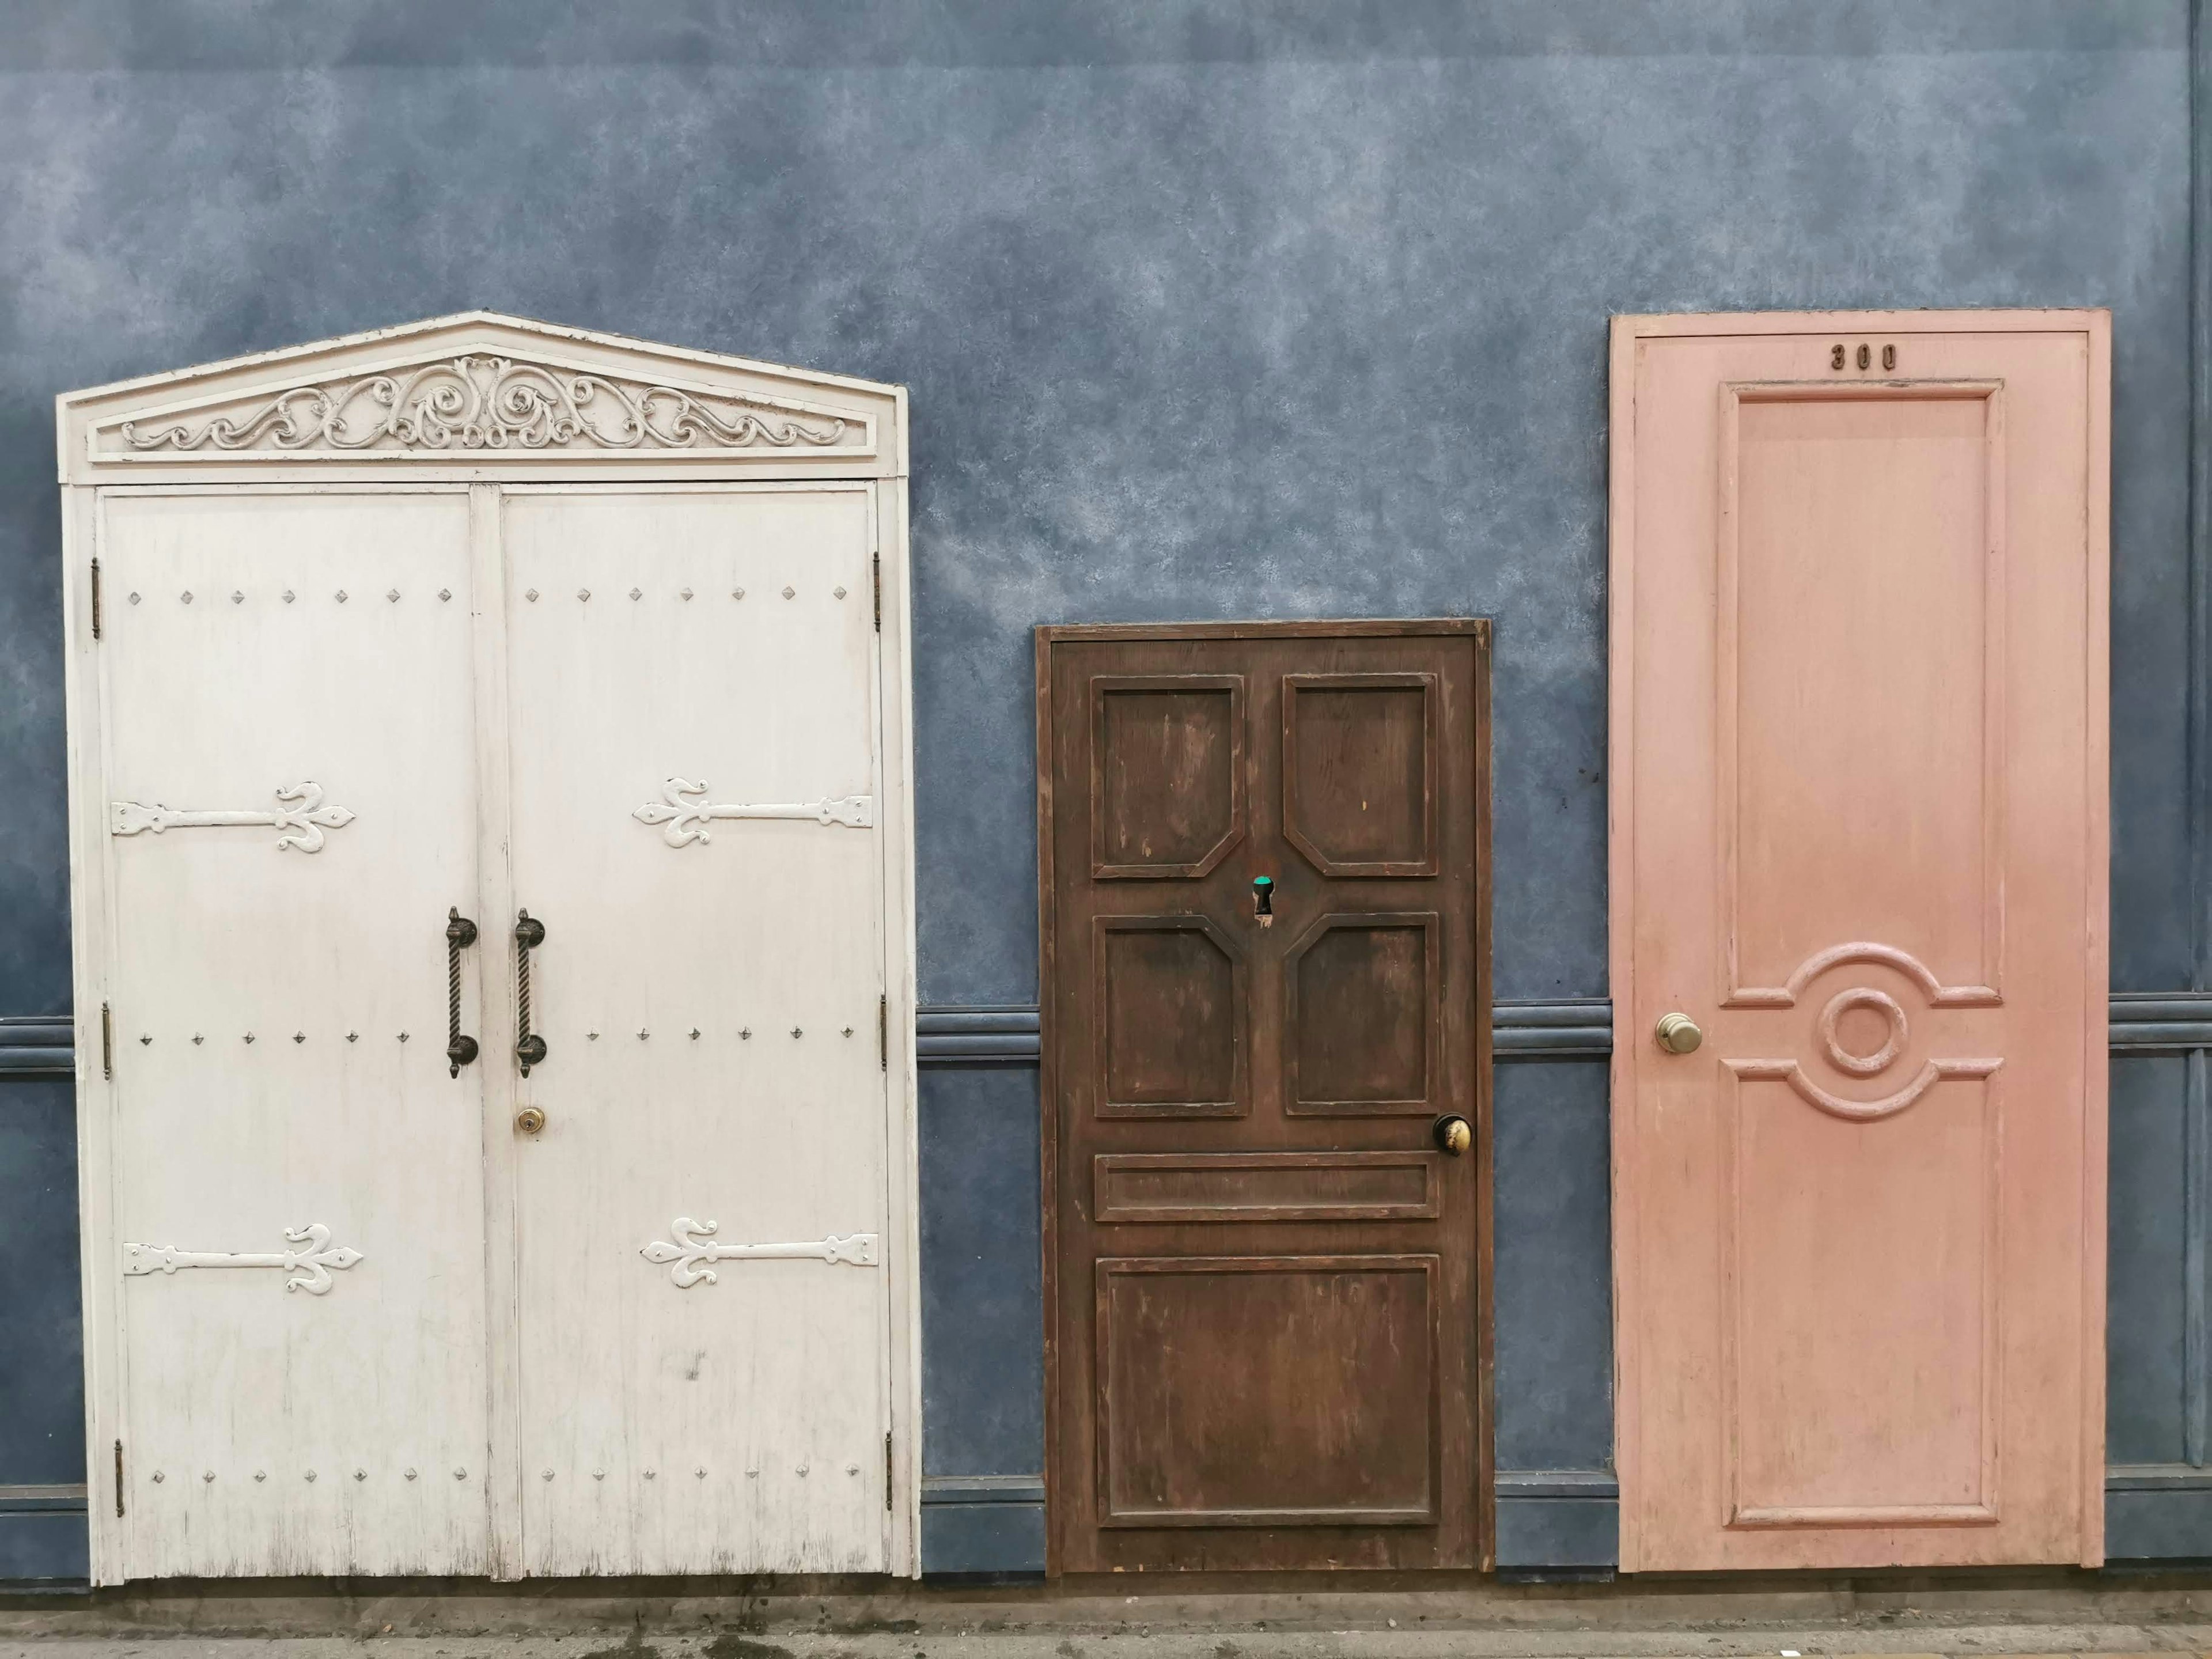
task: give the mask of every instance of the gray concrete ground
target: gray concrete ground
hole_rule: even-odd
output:
[[[1002,1588],[838,1586],[810,1595],[787,1585],[682,1589],[570,1584],[524,1587],[167,1586],[75,1595],[0,1597],[0,1659],[1838,1659],[1848,1656],[2212,1653],[2212,1577],[2129,1578],[2086,1573],[2012,1579],[1680,1582],[1585,1585],[1407,1583],[1401,1587],[1233,1589],[1185,1582],[1127,1595],[1119,1581]]]

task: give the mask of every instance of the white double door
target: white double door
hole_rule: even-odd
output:
[[[352,1573],[542,1574],[884,1570],[890,1560],[890,1160],[884,1044],[886,842],[868,485],[111,491],[94,526],[104,599],[99,721],[109,879],[108,1157],[113,1288],[118,1496],[124,1577]],[[528,961],[531,1030],[545,1048],[526,1078],[517,1052],[521,911],[543,927]],[[458,955],[459,1029],[481,1048],[457,1073],[448,1053],[450,913],[478,928]]]

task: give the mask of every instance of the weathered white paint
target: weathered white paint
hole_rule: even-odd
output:
[[[218,489],[107,499],[99,524],[103,580],[123,590],[242,592],[242,603],[106,606],[98,658],[106,737],[93,798],[231,802],[269,798],[270,778],[314,778],[357,815],[312,859],[281,854],[269,830],[216,828],[106,839],[108,937],[80,944],[103,974],[87,1053],[100,1069],[99,1003],[112,1006],[114,1242],[87,1236],[86,1249],[121,1285],[118,1419],[88,1468],[113,1480],[112,1441],[125,1442],[125,1557],[131,1576],[484,1571],[486,1533],[481,1481],[406,1482],[404,1467],[483,1467],[485,1381],[477,1070],[451,1079],[443,1060],[446,909],[473,903],[476,855],[468,617],[448,605],[338,605],[320,580],[311,600],[285,605],[280,591],[307,563],[336,581],[420,589],[466,582],[466,501],[459,493],[274,496]],[[137,1276],[122,1246],[144,1240],[207,1254],[260,1254],[305,1216],[362,1255],[339,1295],[278,1297],[258,1273]]]
[[[883,1445],[890,1424],[881,1352],[890,1310],[881,1271],[826,1273],[821,1261],[755,1261],[724,1271],[714,1297],[679,1297],[638,1258],[638,1241],[675,1212],[744,1217],[748,1237],[776,1241],[882,1232],[887,1220],[886,1073],[876,1036],[885,981],[879,830],[781,816],[717,831],[711,856],[677,857],[634,821],[632,805],[682,764],[763,802],[872,797],[879,741],[872,611],[831,597],[832,583],[866,589],[873,550],[866,488],[776,485],[679,489],[509,489],[505,497],[515,897],[547,930],[532,957],[533,1024],[550,1047],[520,1091],[548,1120],[518,1151],[525,1565],[532,1574],[884,1570],[889,1562]],[[685,603],[681,588],[719,593],[738,585],[798,595],[773,605]]]
[[[917,1570],[912,938],[902,397],[896,390],[473,314],[62,399],[88,1367],[95,1582],[179,1574]],[[514,1059],[513,921],[522,905],[545,921],[533,1022],[550,1051],[526,1082]],[[483,1048],[456,1079],[445,1063],[445,917],[452,905],[483,928],[464,959],[463,1026]],[[497,401],[498,438],[460,406],[507,385],[538,395]],[[101,1066],[101,1006],[112,1010],[113,1077]],[[548,1115],[537,1137],[513,1127],[526,1105]]]

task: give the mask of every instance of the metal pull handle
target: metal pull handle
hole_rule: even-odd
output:
[[[544,1037],[533,1034],[531,1030],[530,951],[542,944],[546,934],[543,923],[523,910],[519,913],[515,930],[518,1017],[518,1038],[515,1051],[522,1076],[527,1078],[533,1066],[542,1063],[549,1051]]]
[[[472,1063],[478,1056],[480,1048],[476,1039],[461,1032],[461,987],[460,951],[476,943],[479,935],[476,923],[459,915],[457,908],[449,908],[449,917],[445,931],[448,956],[448,992],[449,1040],[447,1048],[450,1076],[458,1079],[461,1066]]]

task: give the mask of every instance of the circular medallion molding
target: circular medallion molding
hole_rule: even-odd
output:
[[[1819,1031],[1826,1058],[1838,1069],[1853,1077],[1875,1077],[1893,1064],[1903,1050],[1909,1034],[1905,1012],[1895,1000],[1883,993],[1868,987],[1841,991],[1826,1004],[1820,1017]],[[1838,1028],[1843,1015],[1856,1008],[1869,1008],[1881,1013],[1887,1023],[1887,1036],[1881,1048],[1869,1054],[1855,1054],[1845,1048],[1839,1040]]]

